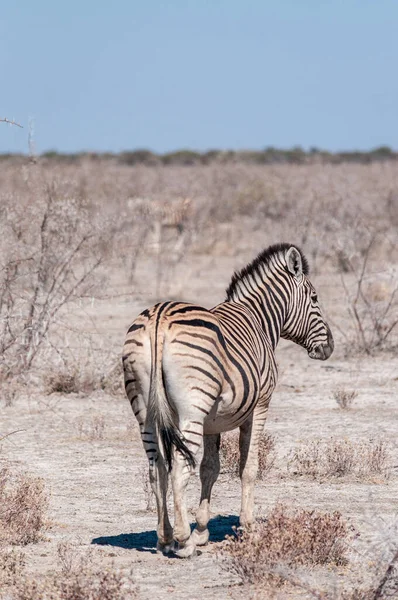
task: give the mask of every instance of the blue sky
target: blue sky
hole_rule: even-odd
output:
[[[28,120],[34,121],[34,138],[38,153],[52,149],[66,152],[86,150],[109,151],[142,148],[163,152],[181,148],[203,150],[211,148],[258,149],[266,147],[316,146],[331,150],[364,149],[386,144],[398,150],[398,1],[392,0],[116,0],[67,0],[14,0],[2,3],[0,18],[0,117],[14,118],[24,125],[24,130],[0,124],[0,152],[27,152]]]

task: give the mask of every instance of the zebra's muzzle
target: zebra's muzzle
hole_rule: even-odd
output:
[[[308,354],[310,358],[321,360],[326,360],[330,357],[333,352],[334,348],[334,341],[330,330],[328,330],[327,342],[323,344],[320,344],[310,351]]]

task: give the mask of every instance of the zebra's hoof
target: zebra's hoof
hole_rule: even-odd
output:
[[[174,554],[179,558],[193,558],[196,554],[196,545],[190,537],[185,543],[180,543],[176,542],[175,547]]]
[[[158,541],[156,549],[158,553],[163,553],[161,554],[167,555],[173,552],[174,550],[174,541],[172,541],[168,543],[162,543]]]
[[[202,531],[200,531],[196,528],[197,529],[194,529],[191,535],[192,540],[196,546],[203,546],[207,544],[209,540],[209,531],[207,528]]]

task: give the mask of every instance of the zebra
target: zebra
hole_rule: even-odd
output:
[[[258,444],[266,419],[269,404],[277,379],[275,350],[280,337],[293,341],[306,349],[310,358],[324,360],[329,358],[335,348],[331,331],[322,314],[315,289],[308,277],[309,269],[307,260],[297,246],[284,243],[271,246],[262,252],[246,267],[234,274],[226,293],[226,300],[210,310],[194,304],[175,301],[162,302],[142,312],[128,329],[123,351],[123,359],[126,393],[139,424],[142,441],[149,461],[149,475],[157,506],[157,549],[164,553],[173,552],[180,557],[189,557],[195,553],[196,546],[206,544],[209,538],[210,500],[212,488],[219,474],[220,433],[240,427],[240,474],[242,489],[240,525],[249,528],[253,522],[254,488],[258,465]],[[185,499],[185,489],[203,443],[203,456],[200,467],[201,493],[195,528],[191,533]],[[166,499],[169,474],[171,478],[175,516],[174,529],[170,524]]]

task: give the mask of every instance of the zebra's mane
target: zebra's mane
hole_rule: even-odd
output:
[[[233,274],[231,281],[226,291],[227,296],[227,300],[231,300],[241,281],[254,273],[259,273],[261,266],[267,266],[275,255],[286,251],[293,246],[299,251],[302,261],[303,273],[308,276],[309,270],[308,261],[299,247],[294,244],[288,243],[282,243],[269,246],[268,248],[264,250],[250,263],[245,267]]]

